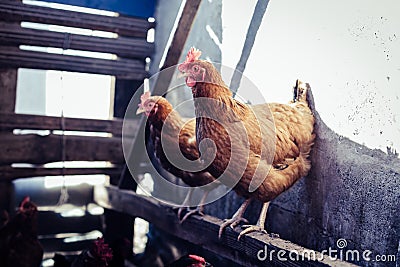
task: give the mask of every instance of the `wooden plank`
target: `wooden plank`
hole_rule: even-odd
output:
[[[86,249],[90,247],[95,239],[96,238],[90,239],[83,239],[82,241],[78,241],[64,242],[65,238],[57,238],[55,234],[53,237],[39,238],[39,241],[43,248],[47,253],[50,252],[70,252],[81,251]],[[79,237],[83,237],[85,235],[83,234],[77,234],[73,236]]]
[[[115,38],[106,38],[65,33],[55,32],[42,30],[22,28],[18,25],[7,23],[0,23],[0,42],[4,45],[26,45],[61,48],[109,53],[115,54],[122,57],[143,59],[150,56],[154,50],[154,44],[148,43],[145,39],[121,37]]]
[[[62,149],[63,138],[65,138],[65,161],[109,161],[116,164],[124,162],[121,138],[111,137],[66,136],[52,134],[45,136],[41,136],[33,134],[20,135],[16,135],[9,133],[0,133],[0,145],[2,152],[0,155],[0,164],[22,163],[41,164],[52,162],[62,161]]]
[[[74,27],[114,32],[124,36],[146,38],[148,30],[154,27],[155,24],[145,19],[122,16],[121,15],[116,17],[97,15],[71,11],[55,9],[46,7],[27,5],[17,1],[2,1],[0,4],[0,16],[1,20],[11,22],[18,22],[25,21]]]
[[[87,168],[46,168],[41,166],[37,167],[23,167],[19,168],[8,166],[0,166],[0,180],[11,180],[23,178],[37,177],[48,176],[73,175],[94,175],[98,174],[111,175],[117,175],[121,173],[123,167],[119,167]]]
[[[53,211],[45,211],[39,210],[38,217],[38,235],[48,235],[64,233],[86,233],[95,230],[101,231],[101,215],[92,215],[87,212],[84,216],[80,217],[62,217],[60,213],[57,213]]]
[[[4,66],[3,65],[1,69],[0,67],[0,95],[1,93],[0,102],[0,112],[8,112],[12,113],[15,112],[16,91],[17,77],[17,69],[13,68],[4,68]]]
[[[73,56],[41,52],[27,51],[22,50],[12,47],[0,46],[0,65],[10,67],[18,67],[38,69],[70,71],[75,72],[100,74],[117,76],[121,78],[142,80],[149,75],[145,70],[145,65],[143,61],[128,59],[122,59],[112,60],[92,58],[77,56]]]
[[[16,68],[4,68],[4,66],[0,65],[0,112],[6,112],[13,113],[15,112],[16,94],[17,81],[18,71]],[[14,186],[11,182],[7,181],[8,182],[0,182],[0,210],[6,210],[12,214],[13,210],[13,206]],[[2,154],[2,150],[0,149],[0,150]]]
[[[116,118],[109,120],[90,119],[70,118],[64,117],[63,128],[61,122],[62,118],[53,116],[30,115],[26,114],[0,113],[0,131],[6,130],[19,129],[49,130],[83,131],[84,132],[104,132],[113,134],[113,136],[122,136],[122,128],[125,127],[125,132],[135,134],[139,125],[139,120],[125,120],[125,123],[122,119]]]
[[[237,241],[239,231],[230,229],[229,226],[225,231],[220,241],[218,238],[218,230],[223,221],[217,218],[206,215],[202,217],[196,216],[192,216],[182,224],[179,223],[176,215],[171,208],[160,203],[153,198],[140,195],[130,191],[124,190],[119,190],[115,187],[108,187],[96,186],[94,193],[94,199],[101,206],[147,220],[159,228],[173,235],[197,245],[199,245],[212,252],[244,266],[352,266],[356,266],[346,262],[331,259],[326,255],[316,252],[316,260],[299,261],[290,259],[288,254],[292,251],[296,251],[300,253],[306,250],[311,251],[300,246],[279,238],[257,233],[252,233],[243,237],[240,241]],[[258,261],[257,256],[259,251],[266,247],[268,251],[274,250],[271,262],[268,256],[265,261]],[[284,251],[288,261],[280,261],[276,255],[279,250]]]

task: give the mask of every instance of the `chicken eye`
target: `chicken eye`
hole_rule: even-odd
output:
[[[199,71],[199,67],[196,65],[194,66],[192,67],[194,68],[192,68],[194,72],[198,72]]]

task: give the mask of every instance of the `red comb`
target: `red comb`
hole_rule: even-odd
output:
[[[193,61],[198,60],[201,55],[202,52],[194,47],[191,47],[191,48],[188,53],[186,57],[185,63],[190,62],[195,62]]]
[[[206,262],[204,258],[196,255],[188,255],[188,257],[201,263],[205,264]]]
[[[32,199],[28,196],[24,197],[24,198],[19,206],[19,210],[21,211],[25,210],[24,209],[25,204],[30,202],[31,200]]]
[[[151,95],[149,91],[148,91],[144,93],[143,93],[140,98],[141,99],[141,103],[138,104],[139,109],[140,108],[143,108],[144,107],[144,103],[149,99]]]
[[[183,63],[179,64],[178,69],[179,71],[183,72],[187,63],[194,62],[196,60],[198,60],[201,54],[201,51],[195,48],[196,47],[191,47],[186,57],[186,59]]]
[[[104,243],[104,238],[98,238],[95,242],[94,240],[94,245],[92,249],[92,251],[101,261],[107,265],[108,262],[111,261],[113,256],[111,247],[110,249],[108,245],[109,244]]]
[[[23,209],[24,205],[29,202],[30,202],[30,197],[28,196],[26,196],[22,201],[20,205],[20,209]]]

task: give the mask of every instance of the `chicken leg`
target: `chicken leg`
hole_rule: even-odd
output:
[[[235,227],[241,222],[249,223],[248,222],[245,218],[243,218],[244,213],[251,201],[250,197],[249,199],[246,199],[232,217],[231,219],[226,219],[222,225],[220,226],[219,233],[219,238],[221,238],[223,230],[228,226],[229,226],[233,229]]]
[[[186,196],[182,204],[181,203],[181,207],[178,210],[177,215],[179,220],[180,220],[182,212],[186,209],[188,209],[187,206],[189,205],[194,188],[189,188],[188,194]]]
[[[262,232],[267,234],[267,232],[264,227],[265,227],[265,225],[266,217],[269,205],[270,202],[267,202],[263,204],[259,219],[256,225],[244,225],[241,227],[246,228],[246,229],[242,231],[239,235],[237,239],[239,241],[242,236],[249,233],[259,231],[257,232]]]
[[[204,204],[210,191],[205,191],[196,209],[191,210],[186,214],[185,215],[180,221],[181,225],[187,218],[189,218],[191,215],[196,214],[203,216],[204,214]]]

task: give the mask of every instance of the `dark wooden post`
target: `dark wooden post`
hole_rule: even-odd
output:
[[[1,95],[0,100],[0,111],[3,112],[10,113],[14,113],[15,111],[16,94],[17,76],[17,69],[12,69],[6,68],[8,69],[0,69],[0,91]]]
[[[13,68],[0,68],[0,113],[14,113],[15,111],[16,96],[17,76],[18,70]],[[0,173],[0,210],[7,210],[8,212],[12,212],[11,207],[12,203],[13,189],[13,184],[8,180],[2,178],[4,178],[2,173]],[[1,153],[6,153],[5,151]]]
[[[134,226],[134,222],[135,218],[129,215],[115,211],[105,209],[105,221],[106,227],[104,235],[107,242],[110,244],[117,242],[123,238],[126,238],[132,242],[131,250],[133,248]],[[115,84],[114,105],[114,117],[120,118],[124,118],[126,110],[131,99],[138,87],[140,87],[143,81],[131,80],[117,79]],[[128,169],[124,167],[124,174],[123,172],[124,179],[120,179],[124,182],[119,185],[120,176],[111,177],[111,184],[118,186],[121,189],[126,189],[136,191],[137,184],[131,176]]]
[[[0,65],[0,113],[15,113],[16,95],[17,84],[18,68],[2,68]],[[6,179],[3,179],[3,175],[4,174],[0,173],[0,210],[6,210],[12,213],[12,200],[14,188],[12,182]],[[23,0],[12,0],[11,1],[20,2]],[[16,25],[20,25],[17,22]],[[2,165],[1,161],[0,165]]]

